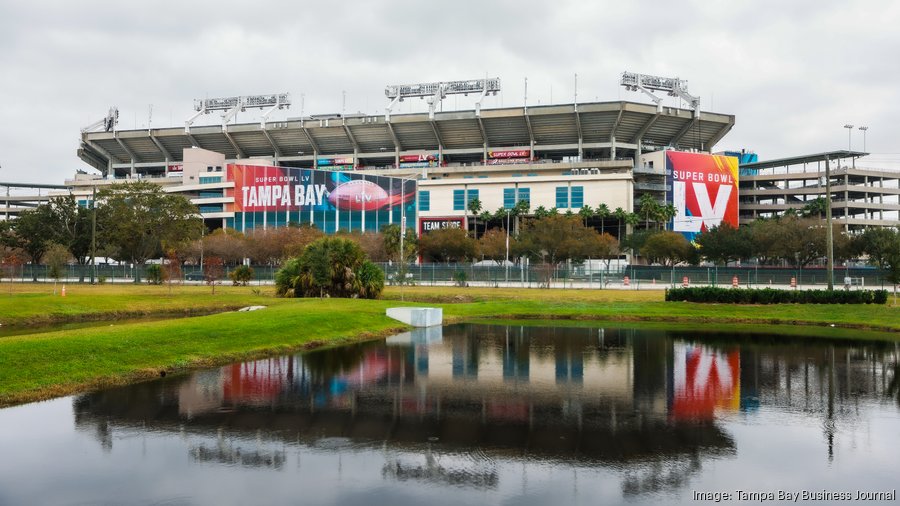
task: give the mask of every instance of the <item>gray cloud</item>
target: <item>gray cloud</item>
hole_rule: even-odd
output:
[[[295,106],[282,116],[299,116],[301,93],[305,98],[305,113],[339,112],[345,90],[348,111],[383,112],[385,84],[500,75],[505,91],[485,106],[521,106],[527,76],[529,103],[572,102],[575,76],[577,72],[579,100],[644,100],[619,88],[616,80],[623,69],[688,78],[692,92],[701,95],[704,109],[737,115],[737,125],[717,148],[753,148],[766,158],[847,147],[846,122],[868,125],[867,148],[887,162],[900,159],[894,118],[900,113],[895,83],[900,82],[900,67],[893,62],[900,47],[895,25],[900,16],[900,4],[887,0],[842,2],[804,1],[661,2],[461,0],[451,4],[405,0],[270,2],[92,2],[55,1],[6,3],[0,16],[0,180],[58,182],[83,165],[75,156],[80,128],[102,117],[111,104],[121,108],[121,128],[147,127],[149,104],[153,104],[153,126],[179,125],[190,113],[194,97],[291,91]],[[447,100],[444,108],[471,108],[472,97]],[[401,110],[425,110],[424,102],[408,101]],[[862,148],[860,132],[854,131],[854,148]],[[247,122],[256,116],[245,112],[239,119]]]

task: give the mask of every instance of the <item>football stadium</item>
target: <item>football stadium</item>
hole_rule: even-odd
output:
[[[440,228],[477,226],[468,203],[477,198],[484,211],[518,208],[528,214],[539,208],[576,212],[584,206],[635,211],[645,193],[677,210],[669,228],[691,236],[723,222],[734,225],[803,206],[825,193],[826,173],[831,175],[834,218],[848,231],[869,226],[900,226],[898,172],[856,165],[864,152],[835,151],[760,162],[754,153],[716,149],[735,124],[735,115],[700,110],[698,98],[689,94],[684,80],[623,72],[620,84],[630,91],[642,92],[652,103],[625,101],[575,103],[482,109],[481,99],[500,90],[499,78],[387,86],[385,114],[318,114],[268,121],[272,112],[291,107],[289,93],[196,100],[193,115],[181,126],[133,130],[119,130],[117,109],[83,130],[77,155],[87,167],[59,185],[8,184],[0,213],[6,220],[58,193],[72,193],[85,204],[98,187],[127,181],[148,180],[189,198],[198,207],[209,229],[228,227],[239,231],[311,223],[325,231],[376,231],[388,224],[403,224],[420,234]],[[436,107],[448,94],[470,94],[479,97],[473,110],[442,111]],[[398,101],[427,98],[428,112],[391,114]],[[233,123],[238,111],[263,109],[260,122]],[[222,113],[222,124],[194,125],[199,116],[217,111]],[[611,233],[619,234],[618,217],[599,218]],[[675,96],[686,106],[664,106],[659,94]]]

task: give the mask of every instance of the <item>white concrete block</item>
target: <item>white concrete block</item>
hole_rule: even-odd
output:
[[[409,325],[416,327],[430,327],[442,324],[442,308],[412,307],[398,307],[396,308],[388,308],[386,313],[388,317],[395,319]]]

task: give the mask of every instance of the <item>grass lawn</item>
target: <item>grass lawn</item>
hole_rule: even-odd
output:
[[[0,285],[0,324],[20,326],[66,321],[107,320],[94,326],[0,337],[0,406],[133,381],[187,368],[218,365],[244,359],[386,335],[401,329],[402,325],[384,316],[385,308],[401,304],[443,306],[446,321],[504,318],[595,320],[626,322],[651,322],[771,324],[780,323],[834,326],[887,331],[883,338],[900,339],[900,307],[855,305],[822,305],[739,306],[664,302],[662,291],[560,290],[429,287],[388,287],[384,300],[310,299],[275,299],[272,287],[218,287],[214,296],[206,286],[175,287],[171,296],[167,287],[120,285],[68,285],[66,298],[52,295],[52,285],[14,285],[12,294],[6,293],[10,286]],[[267,305],[268,309],[246,313],[227,313],[132,323],[116,321],[121,318],[145,315],[186,315],[218,312],[248,305]],[[818,334],[848,337],[849,330],[838,332],[829,328]]]

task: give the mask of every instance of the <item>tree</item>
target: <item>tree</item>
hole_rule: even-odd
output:
[[[673,204],[667,204],[664,206],[660,207],[660,216],[661,220],[665,226],[662,228],[668,230],[668,224],[674,219],[677,214],[677,210]]]
[[[585,227],[578,216],[552,215],[541,219],[530,220],[525,226],[523,231],[520,235],[519,249],[528,257],[551,265],[555,265],[565,260],[580,260],[591,256],[594,236],[599,235],[595,230]]]
[[[585,205],[579,209],[578,213],[581,217],[583,221],[584,226],[587,226],[588,220],[594,216],[594,211],[589,205]]]
[[[645,228],[649,229],[649,223],[651,220],[656,222],[659,215],[660,205],[654,197],[648,193],[646,193],[641,196],[639,203],[639,214],[645,219]]]
[[[516,239],[508,236],[506,231],[502,229],[490,229],[484,233],[478,243],[478,254],[481,258],[495,261],[498,265],[507,259],[507,238],[509,237],[509,252],[515,249]]]
[[[825,224],[822,220],[811,218],[802,218],[794,214],[781,216],[766,226],[766,232],[772,236],[769,247],[771,255],[785,261],[792,266],[801,269],[817,259],[826,256],[826,237],[827,233]],[[839,228],[835,235],[840,235]]]
[[[826,199],[820,196],[813,200],[807,202],[801,210],[802,217],[812,217],[823,218],[826,213]]]
[[[900,282],[900,230],[883,228],[879,229],[870,228],[865,231],[860,238],[861,248],[869,257],[870,261],[879,267],[885,274],[886,278],[894,287],[894,305],[897,306],[897,286]]]
[[[382,227],[382,233],[384,245],[384,249],[388,259],[397,263],[409,262],[415,259],[418,246],[418,239],[412,228],[407,228],[403,241],[404,254],[401,257],[400,250],[400,225],[396,224],[393,224]]]
[[[0,277],[7,277],[10,281],[9,294],[12,295],[12,284],[16,276],[20,274],[24,260],[20,252],[13,250],[8,250],[5,254],[0,262],[0,267],[2,267],[2,273]]]
[[[476,252],[475,241],[467,235],[463,229],[440,229],[423,234],[419,239],[419,251],[426,260],[437,262],[462,262],[474,257]]]
[[[163,271],[164,279],[168,287],[169,295],[172,295],[172,285],[177,282],[181,282],[182,276],[181,261],[175,249],[170,249],[166,255],[166,260],[163,266]]]
[[[233,286],[247,286],[249,282],[253,279],[254,271],[250,266],[244,265],[240,265],[233,269],[229,274],[230,279],[232,280]]]
[[[626,220],[628,214],[622,207],[618,207],[614,210],[613,215],[618,221],[618,227],[617,236],[620,241],[623,239],[622,231],[622,227]]]
[[[220,257],[226,265],[239,265],[247,255],[248,249],[245,235],[233,229],[227,228],[220,228],[202,238],[204,255]]]
[[[477,241],[477,219],[478,213],[480,213],[482,209],[482,203],[479,198],[474,198],[469,200],[467,206],[467,210],[472,213],[474,221],[473,224],[474,233],[474,237]]]
[[[12,223],[13,233],[7,240],[9,244],[22,250],[29,258],[33,267],[38,265],[51,244],[54,236],[51,211],[49,205],[43,204],[33,209],[21,212],[18,218]],[[32,268],[32,280],[37,282],[37,274],[36,269]]]
[[[54,197],[48,201],[50,225],[52,229],[52,240],[57,243],[67,248],[71,255],[80,266],[86,266],[90,260],[92,241],[92,217],[94,210],[90,207],[79,205],[72,194],[61,197]],[[84,281],[84,269],[79,269],[79,281]]]
[[[358,244],[348,239],[337,237],[326,237],[315,241],[308,246],[300,257],[289,259],[276,274],[276,285],[278,294],[282,296],[307,297],[354,297],[377,298],[383,288],[384,276],[380,269],[366,259],[365,254]]]
[[[143,265],[149,258],[162,255],[163,251],[200,237],[203,224],[196,207],[186,197],[167,193],[158,185],[144,181],[112,185],[98,192],[98,230],[103,241],[111,248],[113,257],[122,261],[129,261],[138,266]],[[139,275],[135,275],[135,282],[140,282]]]
[[[606,261],[606,270],[609,271],[611,260],[619,257],[621,253],[619,242],[611,234],[605,233],[600,233],[592,246],[592,250],[593,256]]]
[[[709,261],[726,265],[730,262],[739,260],[743,258],[748,258],[752,255],[751,240],[747,227],[735,228],[725,222],[701,233],[694,239],[700,248],[700,254]]]
[[[43,260],[48,269],[48,276],[54,279],[54,295],[56,295],[56,285],[60,279],[64,276],[66,267],[71,257],[69,250],[63,245],[56,243],[51,243],[48,247],[44,255]]]
[[[598,207],[594,210],[595,214],[600,220],[601,229],[600,230],[601,234],[603,234],[605,230],[604,229],[605,219],[609,217],[612,213],[606,203],[602,203],[597,206]]]
[[[668,266],[690,260],[693,247],[681,233],[668,231],[661,231],[653,234],[647,238],[643,246],[640,250],[641,255],[647,259],[649,263],[661,263]]]
[[[215,293],[215,286],[217,285],[224,275],[224,262],[222,258],[215,256],[209,256],[205,258],[203,269],[204,278],[206,283],[211,286],[213,296]]]

